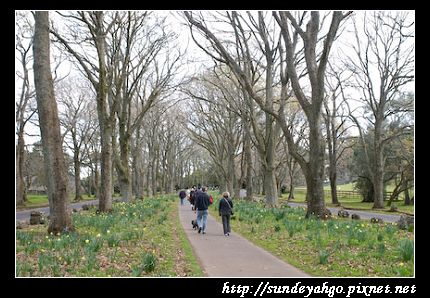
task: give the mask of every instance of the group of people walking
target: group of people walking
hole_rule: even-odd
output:
[[[198,187],[198,189],[194,185],[191,189],[185,190],[180,190],[179,195],[181,205],[184,205],[184,199],[187,198],[192,206],[192,210],[194,210],[196,214],[197,218],[197,230],[199,234],[206,234],[208,212],[208,208],[213,202],[212,196],[207,193],[207,187]],[[233,203],[231,198],[229,192],[224,192],[221,199],[219,201],[218,212],[221,217],[223,226],[224,236],[230,236],[231,231],[230,220],[233,213]]]

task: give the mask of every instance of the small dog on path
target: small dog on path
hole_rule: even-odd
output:
[[[194,230],[196,230],[198,228],[197,221],[196,220],[192,220],[191,223]]]

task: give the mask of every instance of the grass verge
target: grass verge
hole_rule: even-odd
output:
[[[16,276],[82,276],[117,277],[190,276],[203,276],[189,245],[184,245],[185,235],[182,227],[173,229],[172,227],[178,227],[178,212],[176,195],[156,197],[130,203],[114,203],[112,213],[97,214],[95,208],[73,214],[73,221],[76,231],[57,235],[48,235],[46,225],[32,226],[25,229],[16,231]]]

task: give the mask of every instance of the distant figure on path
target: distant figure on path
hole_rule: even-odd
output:
[[[231,230],[230,222],[230,218],[233,213],[233,203],[231,198],[229,192],[224,192],[222,197],[219,202],[219,206],[218,211],[219,209],[219,215],[221,216],[222,220],[224,235],[225,236],[230,236]]]
[[[184,205],[184,199],[186,196],[186,192],[185,190],[181,190],[179,193],[179,197],[180,199],[181,205]]]

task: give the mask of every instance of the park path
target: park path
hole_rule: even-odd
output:
[[[39,208],[29,209],[20,211],[16,211],[16,221],[22,221],[29,220],[30,218],[30,213],[33,211],[37,211],[42,212],[47,215],[49,215],[50,211],[49,212],[49,207],[41,207]],[[70,204],[70,208],[78,209],[78,210],[82,208],[82,205],[87,204],[87,205],[94,204],[98,204],[98,200],[86,200],[88,201],[83,201]]]
[[[184,200],[184,205],[179,205],[179,215],[180,221],[183,226],[188,239],[201,266],[205,276],[212,277],[308,277],[309,275],[276,257],[268,252],[255,245],[235,232],[233,228],[230,237],[224,236],[223,231],[222,224],[218,223],[211,215],[208,216],[206,234],[200,234],[195,230],[192,229],[191,220],[196,218],[196,214],[191,210],[191,206],[188,201]]]
[[[377,218],[382,218],[384,222],[396,222],[400,219],[400,215],[393,215],[374,212],[355,210],[351,209],[347,209],[345,207],[345,210],[347,210],[350,215],[354,213],[358,214],[361,218],[365,220],[369,220],[374,217]],[[288,202],[287,204],[292,207],[306,207],[306,203],[302,203]],[[332,213],[333,215],[337,215],[339,210],[343,209],[342,208],[334,207],[327,207]]]

